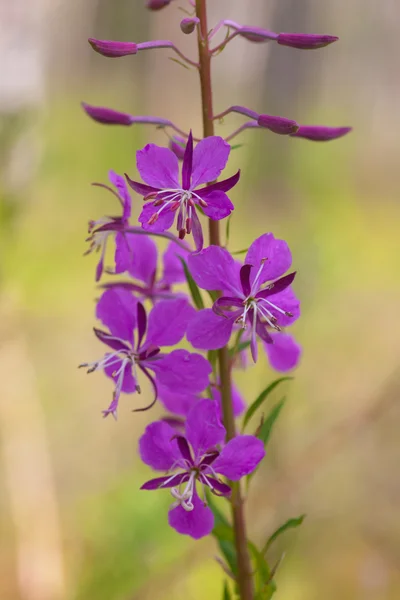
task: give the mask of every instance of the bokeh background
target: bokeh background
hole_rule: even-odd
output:
[[[172,39],[194,55],[196,40],[179,32],[181,0],[157,14],[147,13],[141,0],[0,0],[0,598],[6,600],[151,600],[220,598],[222,577],[213,540],[197,542],[179,537],[165,523],[169,494],[142,493],[137,489],[149,472],[137,461],[137,440],[151,416],[132,415],[130,398],[123,401],[118,422],[100,417],[110,398],[111,383],[98,373],[89,377],[75,366],[97,357],[101,349],[92,336],[95,256],[83,257],[87,220],[112,212],[112,199],[89,183],[106,180],[108,168],[135,175],[135,151],[149,141],[167,144],[165,133],[138,127],[128,129],[99,126],[83,115],[81,100],[134,113],[167,116],[200,134],[198,75],[168,60],[172,53],[163,50],[113,61],[92,53],[86,37],[129,40]],[[307,513],[303,527],[287,535],[271,552],[271,563],[286,553],[276,578],[281,600],[394,600],[400,597],[399,433],[400,347],[399,208],[400,174],[399,117],[400,73],[398,25],[400,6],[397,0],[235,0],[209,1],[210,25],[223,17],[276,30],[338,34],[340,42],[317,52],[302,52],[272,44],[258,45],[237,39],[214,61],[215,111],[240,103],[262,112],[287,116],[305,124],[354,125],[353,134],[323,145],[275,136],[267,131],[247,132],[230,160],[229,173],[240,166],[243,178],[231,196],[236,206],[231,228],[231,249],[241,249],[266,230],[289,241],[298,273],[296,287],[304,312],[294,330],[305,351],[294,381],[270,399],[271,404],[285,393],[289,399],[270,444],[268,458],[255,480],[248,505],[250,535],[260,544],[283,520]],[[236,383],[251,402],[275,375],[262,359],[256,367],[237,375]],[[226,136],[242,119],[228,116],[217,132]]]

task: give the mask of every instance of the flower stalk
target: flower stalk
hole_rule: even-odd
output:
[[[196,0],[196,15],[199,20],[198,34],[199,67],[203,130],[203,137],[214,136],[213,104],[212,93],[211,62],[211,52],[209,47],[206,0]],[[253,578],[248,548],[243,502],[240,481],[232,483],[232,505],[233,527],[238,569],[237,582],[241,600],[254,600]],[[222,405],[224,423],[227,433],[227,442],[236,436],[235,422],[232,399],[231,368],[228,345],[218,350],[218,363]],[[209,245],[221,246],[219,222],[209,219]]]

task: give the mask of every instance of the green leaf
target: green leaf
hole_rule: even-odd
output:
[[[216,350],[209,350],[207,353],[207,358],[211,365],[213,369],[213,371],[215,370],[218,356],[218,351]]]
[[[268,444],[272,431],[274,425],[286,401],[286,398],[283,398],[273,407],[268,416],[262,425],[257,435],[257,437],[263,441],[265,446]]]
[[[204,309],[204,303],[200,291],[189,270],[186,262],[182,256],[178,256],[182,264],[184,271],[185,277],[187,281],[190,292],[194,303],[197,309]]]
[[[242,147],[243,147],[244,144],[238,144],[231,146],[231,151],[234,150],[238,149]]]
[[[272,391],[281,383],[285,381],[293,380],[293,377],[287,377],[282,377],[274,381],[270,384],[262,391],[254,402],[250,406],[246,412],[243,423],[243,430],[257,410],[263,403],[267,398]]]
[[[227,247],[229,242],[230,234],[231,214],[227,219],[226,224],[226,236],[225,247]]]
[[[221,552],[233,574],[237,576],[237,559],[232,528],[228,520],[222,512],[216,506],[210,493],[208,493],[207,498],[208,504],[214,515],[215,523],[212,534],[216,539]]]
[[[190,68],[191,67],[182,61],[178,59],[173,57],[169,57],[169,61],[170,60],[185,68],[189,70]]]
[[[292,518],[288,520],[275,531],[269,538],[265,544],[262,550],[262,554],[264,555],[275,540],[285,532],[290,529],[298,528],[303,522],[306,516],[305,514],[304,514],[296,518]]]
[[[228,583],[225,579],[223,593],[222,599],[223,597],[223,600],[231,600],[232,597],[231,596],[228,584]]]
[[[207,292],[211,299],[213,303],[218,299],[219,295],[217,291],[209,290],[207,290]]]
[[[242,254],[247,253],[248,249],[248,248],[240,250],[236,251],[230,253],[233,255],[238,255]]]

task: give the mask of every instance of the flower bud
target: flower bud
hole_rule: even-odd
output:
[[[193,18],[186,17],[188,18],[183,18],[180,23],[180,27],[182,32],[185,34],[189,34],[193,33],[197,25],[200,21],[198,17],[191,17]]]
[[[259,126],[266,128],[275,133],[281,135],[287,135],[294,134],[298,131],[299,127],[298,123],[296,121],[281,117],[273,116],[263,114],[258,117],[257,122]]]
[[[172,150],[179,160],[183,160],[185,149],[186,144],[186,140],[182,137],[181,136],[173,135],[169,142],[169,148]]]
[[[351,131],[353,129],[350,127],[337,127],[315,126],[300,126],[297,132],[291,135],[294,137],[298,137],[306,139],[313,141],[328,141],[342,137]]]
[[[108,108],[100,107],[93,106],[82,102],[82,106],[85,111],[91,118],[97,122],[104,124],[117,125],[123,125],[127,126],[131,125],[133,121],[133,117],[131,115]]]
[[[277,39],[278,44],[304,50],[310,49],[310,50],[324,47],[338,40],[339,38],[335,36],[327,35],[292,33],[279,33]]]
[[[134,54],[133,55],[137,53],[137,44],[130,42],[124,42],[105,40],[98,40],[93,38],[89,38],[88,40],[93,49],[100,54],[106,57],[115,58],[121,57]]]
[[[169,5],[171,1],[172,0],[148,0],[146,5],[149,10],[156,11],[161,9]]]
[[[239,36],[244,38],[249,41],[255,43],[262,43],[277,39],[277,34],[271,31],[264,29],[256,27],[245,26],[241,27],[237,30]]]

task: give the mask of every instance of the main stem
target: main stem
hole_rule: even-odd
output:
[[[233,482],[232,489],[232,506],[233,524],[238,570],[237,582],[241,600],[254,600],[253,577],[247,543],[246,527],[244,515],[242,494],[239,482]],[[211,56],[209,50],[206,0],[196,0],[196,14],[200,21],[199,27],[200,31],[198,37],[199,67],[201,94],[203,129],[203,137],[214,136],[211,70]],[[227,433],[227,440],[234,438],[236,434],[233,410],[229,355],[227,346],[218,351],[218,361],[222,402],[224,423]],[[219,222],[209,219],[209,244],[221,246]]]

